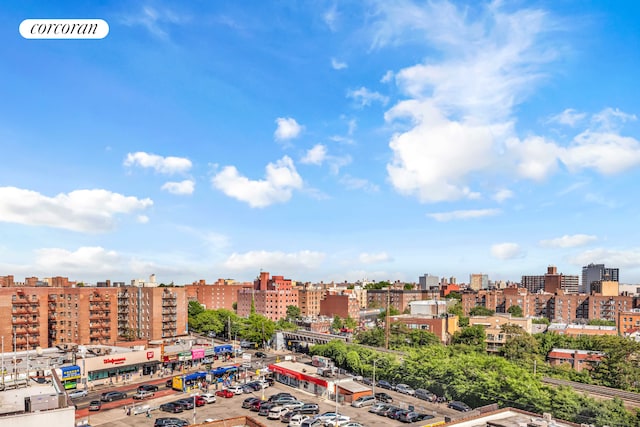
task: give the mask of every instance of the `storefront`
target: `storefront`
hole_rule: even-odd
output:
[[[83,377],[87,378],[89,386],[108,383],[125,383],[144,375],[150,375],[154,373],[159,369],[160,363],[160,349],[149,349],[145,350],[123,353],[113,353],[108,355],[89,358],[83,360]]]
[[[65,390],[75,389],[78,388],[78,383],[82,376],[80,366],[74,365],[58,368],[58,374],[61,381],[63,385]]]
[[[280,363],[269,365],[268,369],[273,373],[275,380],[291,387],[298,388],[307,392],[320,396],[326,396],[329,389],[333,389],[333,384],[313,372],[317,369],[301,363],[285,361]]]

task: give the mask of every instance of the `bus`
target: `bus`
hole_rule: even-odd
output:
[[[199,371],[197,372],[173,377],[172,389],[179,391],[185,392],[189,392],[192,390],[197,389],[199,385],[207,381],[207,372],[203,371]]]

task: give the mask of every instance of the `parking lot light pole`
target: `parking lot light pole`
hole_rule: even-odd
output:
[[[374,359],[373,364],[373,370],[372,385],[372,389],[374,398],[375,400],[375,395],[376,377],[375,379],[376,367],[377,359]]]

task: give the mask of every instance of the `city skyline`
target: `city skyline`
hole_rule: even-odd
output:
[[[128,280],[156,273],[159,282],[190,283],[201,278],[253,281],[261,269],[299,281],[397,280],[415,282],[424,272],[465,282],[472,273],[486,273],[492,281],[519,281],[522,275],[543,274],[549,264],[565,275],[580,275],[582,267],[595,262],[620,269],[620,283],[640,283],[640,246],[633,231],[640,209],[634,190],[640,164],[636,71],[640,63],[639,6],[634,3],[536,2],[315,2],[175,4],[165,2],[123,3],[108,1],[95,6],[74,1],[55,6],[16,3],[5,6],[0,18],[4,64],[0,66],[0,147],[4,160],[0,175],[0,275],[51,277],[60,275],[78,281]],[[19,22],[35,18],[96,18],[109,22],[109,35],[101,40],[31,40],[20,37]]]

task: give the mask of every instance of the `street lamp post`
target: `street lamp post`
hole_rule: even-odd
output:
[[[379,359],[374,359],[373,364],[373,370],[372,385],[372,389],[374,398],[375,398],[375,394],[376,378],[376,364],[378,360]]]

